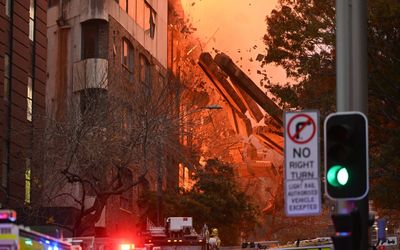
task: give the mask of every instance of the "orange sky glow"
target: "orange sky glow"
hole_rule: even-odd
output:
[[[213,48],[225,53],[231,57],[234,61],[252,80],[258,84],[262,77],[255,72],[261,69],[260,62],[255,60],[258,54],[265,54],[265,47],[263,43],[262,38],[266,31],[266,25],[265,18],[277,4],[277,0],[181,0],[184,11],[186,16],[197,30],[195,34],[203,43],[203,50],[214,54]],[[283,83],[287,82],[286,75],[283,69],[270,65],[266,67],[267,73],[273,81]]]

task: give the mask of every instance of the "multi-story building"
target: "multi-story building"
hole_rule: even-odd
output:
[[[77,104],[83,113],[89,93],[91,97],[99,96],[110,93],[119,85],[125,84],[153,86],[164,83],[167,78],[167,15],[168,7],[167,0],[71,0],[67,1],[59,0],[48,0],[47,34],[48,38],[48,58],[46,98],[47,111],[59,120],[65,119],[72,104]],[[96,227],[106,229],[108,235],[134,234],[138,222],[139,212],[136,206],[140,189],[138,185],[120,195],[114,195],[110,196]],[[154,173],[150,173],[148,179],[152,190],[156,189]],[[60,201],[56,206],[75,207],[72,203]],[[89,194],[85,202],[92,203],[95,198]],[[132,92],[130,98],[135,98],[136,93]],[[83,190],[73,189],[78,193]]]
[[[0,0],[0,143],[1,177],[0,200],[1,206],[17,208],[29,204],[36,194],[31,188],[32,176],[36,174],[31,165],[32,156],[29,150],[33,143],[32,138],[33,131],[39,124],[45,108],[46,70],[46,1],[24,0]]]

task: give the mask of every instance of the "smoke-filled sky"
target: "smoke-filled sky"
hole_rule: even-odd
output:
[[[205,45],[203,51],[213,52],[213,48],[222,51],[231,57],[254,82],[259,83],[260,77],[256,72],[260,67],[260,63],[255,60],[258,54],[265,54],[265,47],[263,43],[262,38],[266,31],[266,25],[265,18],[277,4],[277,0],[181,0],[186,16],[197,30],[195,33]],[[286,82],[286,76],[282,69],[277,68],[273,66],[267,66],[267,72],[272,78],[273,82]]]

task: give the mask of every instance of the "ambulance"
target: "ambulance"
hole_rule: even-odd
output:
[[[21,226],[16,224],[17,216],[15,211],[11,210],[0,210],[0,249],[3,250],[73,250],[71,244],[67,242],[60,239],[54,238],[44,234],[32,230],[28,227]]]

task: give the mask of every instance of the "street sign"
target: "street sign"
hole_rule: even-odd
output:
[[[284,186],[285,192],[285,210],[287,216],[320,215],[321,211],[321,191],[320,186],[319,163],[319,113],[316,111],[309,111],[305,112],[287,112],[284,114],[285,130],[285,178]]]
[[[387,246],[396,246],[398,245],[398,241],[397,236],[388,236],[384,242],[383,241],[382,245]]]

